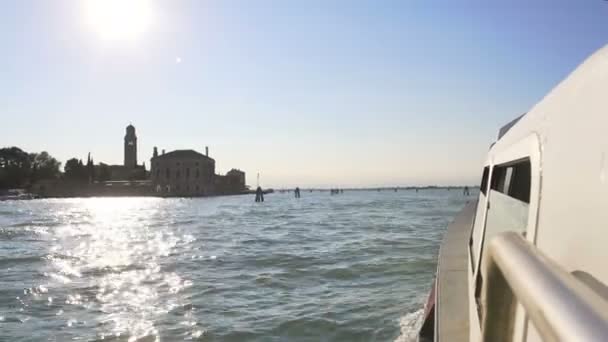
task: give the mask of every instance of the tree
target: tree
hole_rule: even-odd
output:
[[[48,152],[44,151],[39,153],[28,153],[17,147],[8,147],[0,149],[0,189],[26,187],[39,180],[46,179],[54,179],[60,177],[60,169],[61,163],[51,156]]]
[[[87,160],[86,169],[87,178],[90,184],[95,179],[95,175],[94,162],[89,153],[88,156]]]
[[[31,182],[44,179],[55,179],[59,177],[60,173],[60,169],[61,163],[51,156],[45,151],[38,153],[30,153],[31,172],[30,177]]]
[[[26,152],[17,147],[0,148],[0,188],[6,189],[9,188],[16,188],[24,186],[29,179],[31,168],[31,164],[29,156]]]
[[[66,179],[75,180],[87,180],[87,171],[81,160],[79,160],[76,158],[70,158],[66,163],[64,167],[64,175]]]

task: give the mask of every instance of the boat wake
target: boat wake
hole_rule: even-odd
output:
[[[417,335],[421,326],[423,322],[424,316],[424,309],[422,308],[414,312],[409,313],[404,316],[400,318],[400,336],[397,337],[394,342],[413,342],[417,341]]]

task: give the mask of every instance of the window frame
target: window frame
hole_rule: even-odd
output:
[[[526,239],[535,245],[536,240],[536,230],[538,215],[538,210],[540,203],[540,194],[542,179],[541,169],[542,171],[541,158],[540,141],[537,133],[532,133],[526,137],[510,145],[505,146],[504,148],[494,145],[488,154],[488,158],[484,166],[489,168],[489,174],[488,178],[489,188],[485,195],[486,201],[484,205],[483,222],[480,226],[482,237],[478,243],[477,249],[480,254],[476,260],[473,259],[472,250],[470,245],[469,252],[470,264],[472,268],[473,278],[476,279],[480,270],[481,252],[484,241],[488,207],[490,206],[490,191],[495,180],[494,167],[500,165],[504,166],[528,158],[530,161],[530,173],[531,179],[528,223],[526,233]],[[473,233],[473,229],[471,229],[471,237]]]
[[[510,144],[506,141],[500,141],[494,145],[488,154],[488,158],[485,165],[490,167],[489,182],[491,186],[495,182],[494,166],[505,166],[525,159],[529,159],[530,165],[530,195],[528,205],[528,216],[525,231],[525,239],[536,246],[536,239],[538,220],[538,214],[541,200],[540,193],[542,186],[542,154],[539,134],[532,132],[529,135]],[[474,285],[472,295],[475,296],[473,300],[479,305],[478,299],[484,300],[477,294],[482,292],[483,282],[481,263],[483,258],[482,255],[486,237],[486,228],[488,216],[488,211],[491,206],[491,191],[488,191],[483,214],[483,223],[480,227],[482,235],[477,247],[478,253],[479,254],[477,260],[473,260],[471,246],[469,249],[469,253],[471,272],[468,274],[472,277],[469,281]],[[526,330],[527,323],[525,315],[520,314],[521,308],[518,307],[516,318],[516,325],[524,327],[518,334]],[[483,308],[477,306],[477,317],[480,321],[483,320]],[[523,336],[518,335],[517,339]]]

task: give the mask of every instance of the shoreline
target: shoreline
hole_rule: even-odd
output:
[[[123,198],[127,197],[148,198],[206,198],[215,197],[232,196],[255,195],[255,191],[250,190],[245,192],[235,193],[217,194],[201,196],[164,196],[153,194],[101,194],[79,195],[66,195],[48,196],[32,193],[24,192],[19,195],[12,195],[4,196],[0,195],[0,202],[5,201],[21,201],[41,199],[51,199],[74,198]],[[270,189],[263,192],[265,195],[274,193],[274,190]]]
[[[181,195],[169,196],[158,195],[155,193],[105,193],[79,194],[51,195],[45,195],[33,192],[29,192],[24,189],[12,189],[12,194],[6,195],[0,195],[0,202],[7,201],[20,201],[42,199],[73,198],[122,198],[126,197],[149,198],[201,198],[230,196],[255,195],[255,190],[251,190],[235,193],[224,193],[200,196],[185,196]],[[410,191],[415,190],[419,191],[428,190],[445,190],[449,191],[454,190],[463,189],[467,186],[426,186],[422,187],[388,187],[376,188],[372,187],[368,188],[343,188],[344,191],[363,191],[378,192]],[[291,188],[284,188],[280,189],[269,189],[262,191],[266,195],[276,193],[286,193],[294,190]],[[332,188],[302,188],[301,191],[309,193],[314,192],[330,192]],[[478,189],[478,186],[470,186],[469,189],[474,190]]]

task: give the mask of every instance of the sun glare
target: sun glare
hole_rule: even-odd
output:
[[[136,38],[149,29],[153,18],[152,7],[149,0],[86,0],[86,17],[87,23],[103,40],[130,40]]]

